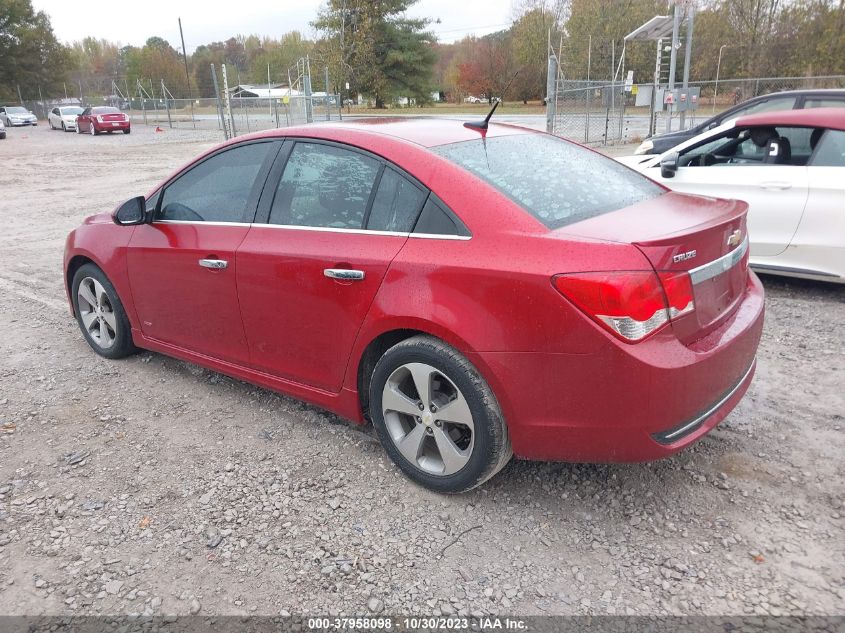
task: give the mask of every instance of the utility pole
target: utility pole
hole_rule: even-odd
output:
[[[673,2],[673,21],[672,42],[670,56],[670,65],[668,81],[668,90],[670,94],[673,93],[675,86],[675,80],[677,57],[677,53],[679,46],[679,34],[681,13],[678,7],[678,1]],[[671,131],[672,123],[672,112],[674,108],[673,104],[669,104],[669,116],[667,117],[666,132]]]
[[[683,81],[683,88],[687,90],[689,82],[690,65],[691,57],[695,10],[694,6],[691,2],[687,8],[687,18]],[[679,128],[684,130],[686,110],[691,104],[688,97],[687,104],[680,114]]]
[[[183,57],[185,69],[188,95],[190,102],[191,116],[193,127],[196,130],[196,124],[194,116],[193,100],[192,96],[188,66],[187,55],[181,21],[179,16],[178,22],[182,47]]]

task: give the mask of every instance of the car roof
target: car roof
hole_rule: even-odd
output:
[[[423,117],[403,116],[401,117],[369,117],[339,122],[326,122],[278,129],[252,136],[306,136],[318,128],[323,132],[335,130],[341,132],[353,130],[360,132],[389,136],[427,148],[447,144],[479,139],[482,135],[481,130],[465,127],[462,120],[433,117]],[[522,134],[541,133],[534,130],[491,121],[485,135],[488,138]]]
[[[767,112],[738,117],[734,122],[735,126],[801,126],[830,128],[840,130],[845,130],[845,107],[840,108],[816,108]]]

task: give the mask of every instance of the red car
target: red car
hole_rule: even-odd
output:
[[[129,116],[120,111],[118,108],[106,106],[100,106],[96,107],[86,107],[76,120],[77,125],[76,130],[78,134],[89,133],[94,136],[105,132],[111,133],[115,131],[121,131],[125,134],[130,134],[131,130],[131,125]]]
[[[90,217],[68,236],[64,261],[68,297],[85,339],[99,355],[116,359],[144,347],[315,403],[357,423],[372,422],[388,454],[410,478],[436,491],[459,492],[479,485],[503,467],[512,455],[526,459],[610,462],[651,460],[674,454],[714,428],[740,400],[752,378],[764,314],[763,287],[748,267],[745,203],[676,194],[594,151],[543,133],[497,123],[484,130],[450,120],[402,118],[288,128],[239,137],[198,157],[144,197],[133,198],[114,211]]]

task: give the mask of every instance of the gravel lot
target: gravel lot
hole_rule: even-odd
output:
[[[673,459],[641,465],[583,465],[513,462],[481,489],[459,497],[439,496],[412,485],[386,458],[369,428],[358,428],[318,409],[180,361],[145,352],[124,361],[107,361],[90,352],[65,304],[61,267],[64,236],[84,217],[141,192],[218,139],[218,134],[136,127],[130,136],[82,137],[41,127],[13,130],[1,142],[0,233],[0,319],[7,324],[0,339],[0,614],[365,614],[845,614],[845,564],[843,460],[845,428],[845,288],[767,278],[768,311],[756,378],[745,400],[713,434]]]

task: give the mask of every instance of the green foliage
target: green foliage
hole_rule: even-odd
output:
[[[49,18],[43,11],[35,12],[30,0],[0,0],[0,100],[17,102],[17,85],[25,99],[37,98],[39,85],[48,94],[60,88],[70,62],[70,53],[58,42],[53,33]]]
[[[373,98],[378,108],[397,98],[407,97],[428,101],[433,82],[432,71],[436,58],[433,47],[435,37],[424,30],[430,21],[406,18],[404,13],[417,0],[383,0],[379,2],[352,3],[341,0],[329,0],[321,10],[313,25],[324,36],[317,48],[319,59],[330,67],[335,84],[342,85],[349,81],[351,94],[360,92]]]

